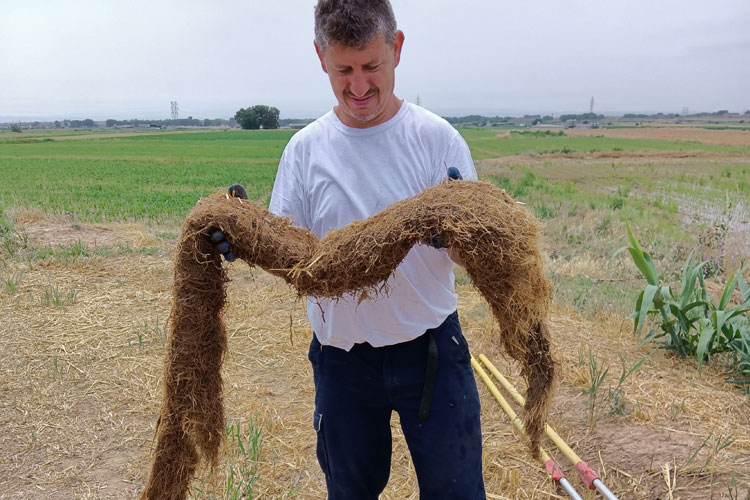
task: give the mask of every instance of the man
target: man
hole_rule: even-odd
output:
[[[309,298],[307,311],[314,333],[309,352],[316,392],[313,424],[318,437],[317,456],[326,478],[329,500],[376,500],[388,481],[391,456],[390,418],[394,409],[398,414],[417,474],[421,499],[484,499],[478,395],[467,346],[457,318],[452,259],[449,250],[417,244],[388,281],[390,295],[358,303],[351,295],[337,301]],[[395,202],[446,180],[448,167],[457,168],[463,178],[477,178],[466,142],[447,122],[420,107],[404,102],[394,94],[394,70],[399,63],[405,35],[398,29],[388,0],[320,0],[315,9],[315,48],[324,72],[328,75],[337,103],[334,109],[294,135],[282,154],[269,209],[322,237],[330,230],[371,216]]]

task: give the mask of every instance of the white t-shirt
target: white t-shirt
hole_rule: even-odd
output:
[[[332,110],[294,135],[287,145],[280,161],[269,208],[275,215],[291,217],[295,224],[308,229],[321,238],[331,230],[374,215],[395,202],[412,196],[445,180],[448,167],[457,167],[465,179],[476,179],[476,171],[467,145],[458,132],[445,120],[418,106],[404,102],[395,116],[388,121],[369,128],[359,129],[344,125]],[[453,264],[445,250],[437,250],[426,245],[415,245],[388,280],[389,294],[359,303],[350,294],[337,301],[312,297],[308,299],[308,318],[320,343],[348,350],[355,344],[365,342],[377,347],[408,341],[441,324],[458,306],[454,288]]]

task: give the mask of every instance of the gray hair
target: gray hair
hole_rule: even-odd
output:
[[[359,49],[363,48],[382,32],[387,43],[392,46],[394,42],[397,28],[395,17],[389,0],[319,0],[315,8],[315,41],[323,52],[327,47],[336,44]]]

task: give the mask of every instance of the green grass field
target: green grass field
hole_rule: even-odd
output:
[[[19,206],[40,208],[47,214],[70,214],[80,221],[138,221],[142,220],[159,221],[183,217],[199,198],[234,182],[245,184],[252,199],[267,197],[272,186],[279,158],[292,131],[248,132],[220,132],[150,134],[128,137],[109,137],[64,140],[35,137],[29,140],[0,138],[0,171],[4,180],[0,189],[0,208]]]
[[[558,132],[538,132],[477,129],[461,129],[474,155],[481,178],[504,188],[517,199],[523,201],[545,226],[545,245],[554,265],[550,267],[561,301],[587,313],[609,303],[620,314],[624,306],[619,289],[606,280],[612,278],[605,264],[616,248],[625,244],[624,222],[629,220],[668,276],[675,276],[689,251],[696,248],[707,257],[724,245],[723,254],[710,257],[723,259],[720,271],[736,268],[750,252],[721,225],[742,230],[750,204],[750,146],[723,146],[695,142],[565,136]],[[79,222],[126,221],[177,225],[198,199],[237,181],[245,185],[251,198],[267,203],[282,150],[294,131],[128,132],[127,136],[99,131],[55,131],[0,135],[0,210],[36,208],[50,216],[64,215]],[[559,264],[583,259],[593,261],[596,272],[559,272]],[[625,155],[621,158],[595,158],[590,152],[648,152],[643,158]],[[673,152],[700,151],[693,157],[675,158]]]
[[[4,181],[0,187],[0,208],[19,206],[37,207],[50,214],[70,213],[84,221],[117,220],[160,220],[166,217],[182,217],[200,197],[233,182],[245,183],[252,198],[262,198],[270,192],[279,158],[293,131],[242,131],[155,133],[144,132],[131,137],[109,137],[100,131],[97,137],[80,139],[55,131],[46,135],[0,134],[0,170]],[[594,209],[610,207],[637,210],[636,218],[643,210],[643,203],[623,203],[623,190],[605,193],[600,189],[592,191],[581,185],[620,178],[627,191],[634,185],[650,190],[661,190],[693,196],[695,184],[710,188],[701,190],[704,198],[712,199],[715,191],[734,190],[745,193],[750,190],[749,167],[737,169],[732,163],[720,166],[708,161],[704,170],[678,168],[664,172],[670,185],[663,187],[647,168],[638,173],[616,165],[591,172],[579,172],[578,178],[562,178],[554,172],[555,166],[543,165],[550,178],[525,169],[487,175],[489,180],[510,187],[514,196],[533,199],[536,216],[554,219],[562,210],[568,213],[577,212],[582,204]],[[525,154],[604,151],[702,151],[715,153],[750,154],[749,146],[720,146],[689,142],[676,142],[590,137],[570,137],[544,133],[513,132],[507,139],[497,139],[498,130],[463,129],[462,133],[468,142],[476,160]]]

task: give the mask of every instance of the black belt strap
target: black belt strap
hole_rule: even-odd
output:
[[[438,348],[431,330],[428,334],[428,340],[427,359],[424,385],[418,413],[420,421],[424,421],[429,417],[434,391],[438,366]]]

